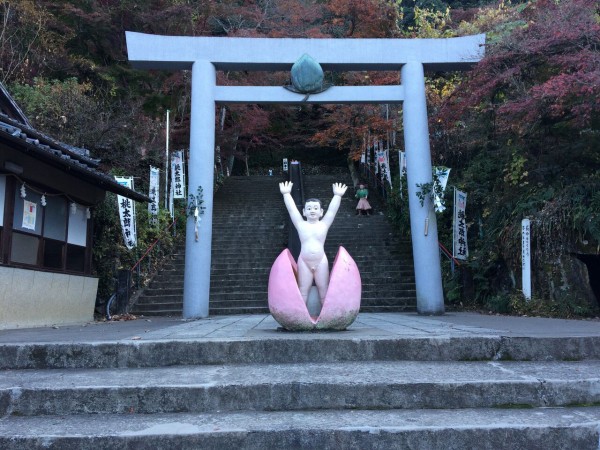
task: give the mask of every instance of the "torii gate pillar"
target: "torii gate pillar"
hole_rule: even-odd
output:
[[[199,224],[199,240],[195,239],[194,220],[190,217],[187,224],[183,317],[188,318],[208,317],[209,307],[214,173],[215,103],[373,103],[386,104],[404,103],[404,135],[407,159],[409,201],[418,313],[431,315],[444,313],[444,308],[436,218],[430,201],[420,204],[417,185],[432,182],[432,176],[424,77],[424,70],[466,70],[482,58],[485,34],[445,39],[271,39],[160,36],[126,32],[129,59],[134,67],[145,69],[192,70],[190,153],[188,193],[196,195],[198,187],[203,187],[205,212]],[[289,70],[294,62],[306,52],[326,70],[400,70],[402,86],[357,86],[333,87],[306,100],[304,96],[275,86],[216,86],[216,70]]]
[[[432,169],[429,140],[424,72],[422,62],[409,61],[401,68],[401,78],[405,94],[403,106],[403,122],[407,167],[407,177],[411,231],[417,300],[417,311],[422,314],[439,315],[444,313],[444,308],[438,240],[437,223],[434,211],[428,195],[422,207],[417,194],[419,190],[416,185],[432,181]]]
[[[200,217],[198,242],[196,241],[194,221],[193,217],[188,217],[186,229],[186,243],[184,283],[184,295],[183,318],[208,318],[209,310],[210,279],[214,182],[215,109],[214,88],[216,81],[216,73],[214,65],[207,61],[195,61],[192,67],[192,75],[189,164],[188,183],[188,194],[196,195],[198,186],[203,187],[204,213]]]

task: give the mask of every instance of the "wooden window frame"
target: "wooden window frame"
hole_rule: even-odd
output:
[[[67,270],[67,258],[69,217],[67,216],[64,241],[51,238],[44,237],[45,215],[45,211],[43,208],[41,216],[42,224],[40,234],[29,233],[19,230],[14,229],[15,198],[17,186],[17,181],[14,176],[7,176],[5,194],[4,224],[0,224],[0,264],[11,267],[16,267],[46,272],[59,273],[78,275],[91,275],[92,245],[92,221],[88,219],[86,231],[86,244],[84,248],[84,263],[81,271]],[[36,264],[34,265],[20,263],[11,261],[12,245],[13,240],[11,236],[15,233],[36,237],[39,241]],[[63,243],[62,256],[62,265],[61,269],[44,267],[44,251],[46,240]]]

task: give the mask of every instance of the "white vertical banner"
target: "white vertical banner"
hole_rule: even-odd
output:
[[[399,190],[400,198],[403,198],[403,190],[402,179],[406,174],[407,173],[406,168],[406,152],[402,151],[398,151],[399,159],[399,172],[400,176],[399,185]]]
[[[387,154],[387,150],[383,150],[383,142],[380,142],[377,147],[378,149],[376,153],[376,160],[378,169],[381,173],[382,184],[384,179],[387,179],[391,186],[391,177],[388,169],[389,165]]]
[[[363,135],[363,142],[362,146],[360,162],[361,164],[365,164],[366,162],[366,149],[367,145],[366,143],[366,139]]]
[[[185,181],[184,160],[184,151],[177,151],[173,152],[171,162],[171,178],[173,198],[176,199],[185,198]]]
[[[466,214],[465,212],[466,208],[467,194],[459,190],[455,189],[454,194],[454,206],[453,229],[453,255],[455,259],[466,260],[468,256],[467,229],[466,224]]]
[[[522,220],[522,292],[527,301],[531,299],[531,250],[530,243],[531,239],[530,234],[530,220],[526,218]]]
[[[149,197],[151,201],[148,205],[149,221],[150,225],[154,226],[158,225],[159,198],[159,169],[150,165],[149,190]]]
[[[402,151],[398,151],[399,157],[399,171],[400,177],[402,177],[406,175],[406,152]]]
[[[392,187],[392,183],[390,166],[389,159],[389,149],[385,149],[385,175],[387,179],[390,186],[391,187]]]
[[[434,185],[436,186],[440,185],[442,194],[444,192],[448,181],[449,175],[451,169],[443,166],[437,166],[433,168],[434,174]],[[434,196],[434,208],[436,212],[441,212],[445,210],[445,206],[443,204],[441,196],[436,193]]]
[[[117,194],[117,201],[118,203],[120,220],[124,239],[125,246],[129,249],[131,249],[137,245],[136,217],[135,210],[135,202],[128,198]],[[115,176],[115,180],[121,185],[129,188],[133,190],[133,177],[121,177]]]

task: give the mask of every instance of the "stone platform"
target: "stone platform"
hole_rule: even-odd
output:
[[[278,324],[268,315],[223,316],[193,321],[170,318],[140,319],[128,322],[94,323],[81,326],[0,331],[0,449],[43,448],[80,449],[139,448],[318,448],[513,449],[599,448],[600,413],[600,322],[508,317],[455,313],[434,317],[395,313],[362,313],[346,332],[295,333],[278,330]]]

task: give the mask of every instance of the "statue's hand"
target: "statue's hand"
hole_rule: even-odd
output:
[[[291,193],[293,184],[292,182],[287,181],[279,184],[281,194]]]
[[[344,184],[340,183],[336,183],[334,184],[333,185],[333,191],[334,195],[339,195],[340,197],[343,196],[347,189],[347,186]]]

